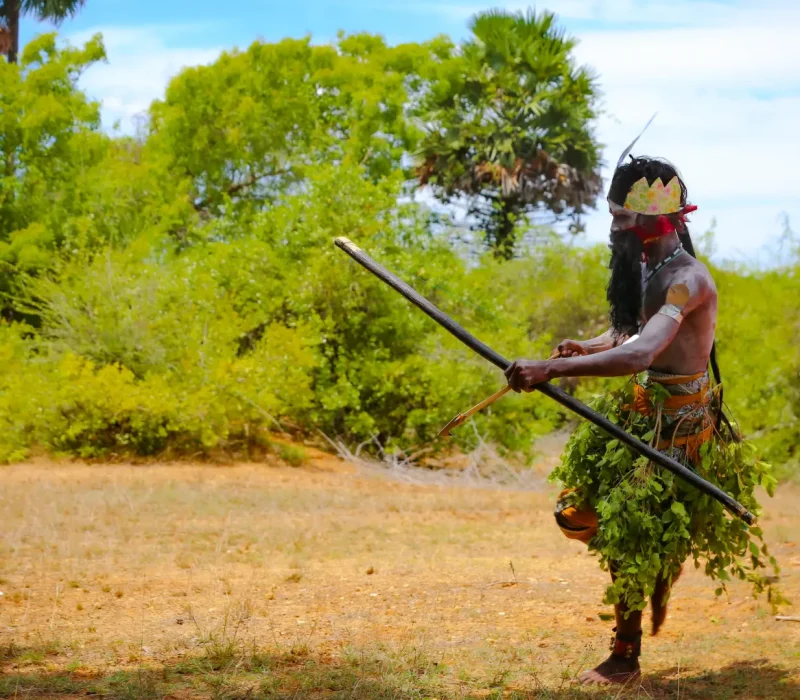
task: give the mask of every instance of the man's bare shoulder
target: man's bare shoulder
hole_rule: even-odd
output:
[[[701,261],[691,257],[691,262],[688,269],[693,278],[699,287],[711,295],[716,296],[717,292],[715,282],[711,273],[707,266]]]
[[[688,311],[716,298],[717,294],[716,286],[712,276],[706,265],[693,257],[687,256],[688,260],[681,266],[673,271],[665,280],[664,291],[667,303],[672,303]],[[677,298],[680,302],[676,303]]]
[[[684,260],[683,264],[674,268],[669,274],[664,276],[664,288],[666,289],[675,284],[682,283],[686,284],[691,288],[699,292],[705,292],[712,291],[716,294],[716,286],[713,278],[707,266],[702,262],[692,257],[687,255]]]

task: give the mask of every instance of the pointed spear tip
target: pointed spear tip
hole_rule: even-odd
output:
[[[437,435],[437,437],[449,437],[453,428],[454,429],[462,424],[465,418],[465,414],[460,413],[450,421],[445,427],[441,429]]]

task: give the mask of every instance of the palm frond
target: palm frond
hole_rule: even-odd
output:
[[[29,14],[33,15],[40,20],[49,20],[57,23],[75,15],[81,8],[85,4],[85,0],[22,0],[21,7],[22,14]]]

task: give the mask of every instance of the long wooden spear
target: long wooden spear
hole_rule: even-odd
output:
[[[707,481],[682,464],[641,441],[556,386],[547,382],[536,385],[535,389],[559,403],[563,406],[606,431],[610,435],[653,462],[658,464],[719,502],[731,513],[740,518],[749,525],[756,524],[755,516],[728,494]],[[406,283],[387,270],[347,238],[341,236],[335,240],[335,244],[357,262],[406,298],[475,352],[505,372],[510,362],[476,338]]]

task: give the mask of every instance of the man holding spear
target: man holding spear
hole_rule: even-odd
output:
[[[776,483],[767,465],[753,458],[753,448],[741,440],[722,411],[722,392],[714,348],[717,302],[715,285],[706,267],[696,260],[684,217],[695,208],[686,203],[686,189],[676,170],[664,161],[643,157],[622,165],[635,142],[619,158],[608,198],[611,216],[611,278],[608,289],[611,329],[589,342],[563,340],[549,360],[508,362],[345,237],[336,239],[335,245],[414,304],[478,354],[504,371],[509,385],[452,421],[439,434],[447,434],[474,413],[501,397],[509,388],[518,391],[539,391],[588,421],[577,428],[565,450],[564,460],[552,475],[567,487],[560,495],[555,518],[564,535],[586,543],[611,573],[612,583],[606,591],[606,602],[615,605],[616,626],[609,659],[581,677],[585,683],[626,683],[639,677],[643,609],[652,602],[654,635],[663,624],[670,590],[688,556],[705,563],[705,574],[720,581],[718,596],[732,576],[752,583],[756,594],[765,590],[773,605],[783,600],[762,572],[768,560],[778,570],[754,521],[759,508],[753,492],[760,484],[771,494]],[[638,374],[625,390],[587,406],[547,380],[565,376],[621,376]],[[710,360],[717,384],[712,387],[707,369]]]
[[[718,376],[714,347],[718,300],[714,282],[707,268],[695,258],[684,216],[696,208],[686,204],[686,189],[676,169],[666,162],[655,158],[632,158],[631,162],[617,165],[608,196],[611,225],[611,275],[607,290],[612,328],[589,341],[563,340],[548,361],[515,361],[505,372],[512,390],[531,391],[539,384],[560,377],[595,376],[635,376],[629,387],[614,397],[598,399],[593,407],[611,420],[707,478],[711,477],[748,507],[756,509],[751,486],[760,482],[771,484],[765,465],[753,460],[723,413],[721,384],[710,385],[709,361]],[[766,579],[755,574],[768,550],[753,543],[741,526],[728,520],[703,497],[650,465],[598,429],[583,424],[572,436],[563,460],[552,476],[565,484],[554,515],[565,536],[582,541],[598,554],[613,578],[605,600],[615,604],[616,626],[609,659],[581,677],[584,683],[626,683],[638,677],[642,630],[642,610],[650,598],[653,636],[665,621],[667,598],[687,556],[704,557],[708,575],[727,581],[729,572],[763,586]],[[738,562],[745,553],[750,555],[749,568]]]

